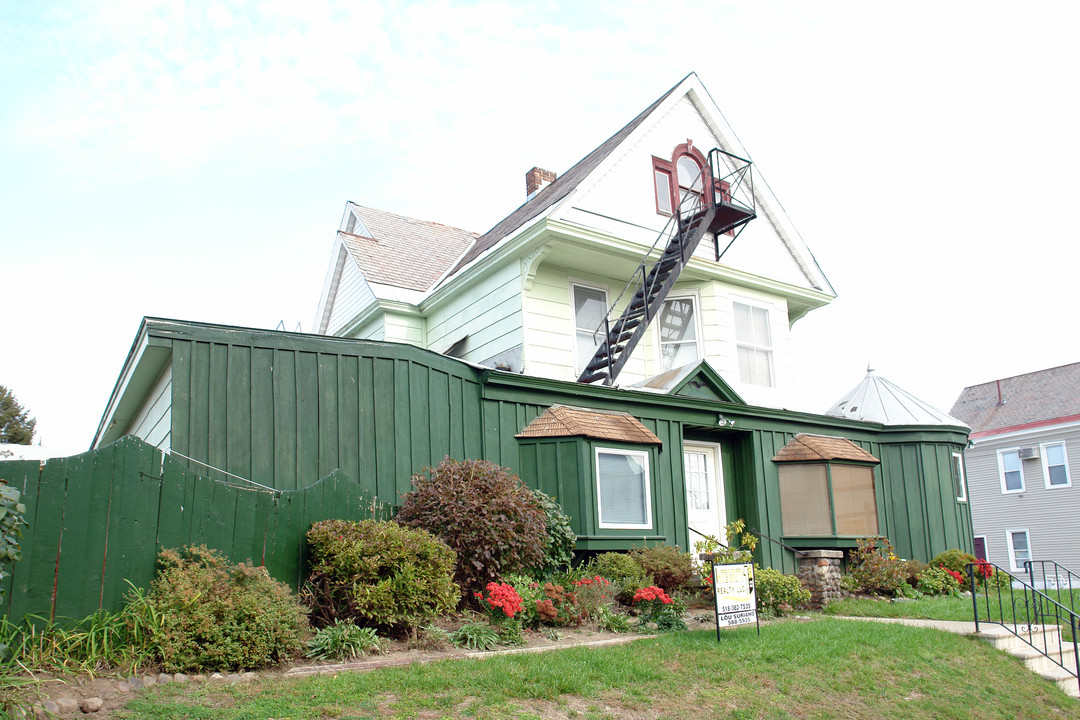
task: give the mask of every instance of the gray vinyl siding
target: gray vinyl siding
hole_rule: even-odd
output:
[[[1033,560],[1053,560],[1075,572],[1080,572],[1080,427],[1050,429],[1039,433],[997,438],[983,438],[976,441],[976,446],[965,451],[965,457],[974,535],[985,536],[988,558],[991,562],[1007,568],[1010,564],[1006,533],[1011,530],[1027,530]],[[1067,463],[1072,486],[1047,488],[1042,458],[1021,461],[1024,483],[1024,493],[1003,494],[998,461],[998,451],[1027,447],[1065,441]]]

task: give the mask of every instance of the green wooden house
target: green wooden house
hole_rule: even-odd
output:
[[[415,472],[446,457],[487,459],[513,469],[526,483],[556,497],[570,517],[582,551],[625,549],[641,544],[667,543],[690,549],[702,534],[714,534],[728,521],[741,518],[767,538],[758,549],[761,563],[792,572],[795,566],[792,548],[850,548],[859,536],[887,535],[903,557],[927,560],[947,547],[971,550],[971,518],[966,499],[958,499],[953,456],[967,444],[968,428],[956,423],[888,424],[747,405],[705,361],[661,376],[640,387],[620,388],[543,378],[485,368],[406,344],[339,338],[148,318],[143,321],[95,436],[94,449],[133,434],[210,477],[286,490],[304,489],[336,471],[385,504],[396,506]]]

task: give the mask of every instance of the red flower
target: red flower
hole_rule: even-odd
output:
[[[633,597],[633,602],[658,600],[663,604],[668,604],[672,603],[672,599],[667,594],[664,590],[656,586],[651,586],[638,590]]]
[[[493,613],[497,608],[508,618],[512,618],[523,609],[523,603],[521,598],[510,584],[490,582],[487,586],[488,598],[484,598],[482,593],[475,593],[476,597],[487,603],[489,608]]]

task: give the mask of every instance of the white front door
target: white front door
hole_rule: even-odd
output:
[[[720,449],[719,445],[684,443],[684,459],[687,500],[687,512],[689,527],[689,541],[691,548],[706,535],[713,535],[726,545],[726,538],[723,533],[726,522],[726,512],[720,460]]]

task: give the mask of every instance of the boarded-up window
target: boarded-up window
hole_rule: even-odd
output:
[[[864,466],[854,466],[833,464],[831,468],[833,497],[836,519],[836,531],[838,535],[854,535],[862,537],[874,536],[878,534],[878,525],[873,473],[872,468]]]
[[[826,465],[782,465],[778,468],[780,485],[780,495],[783,531],[785,535],[829,535],[833,534],[827,484]]]

